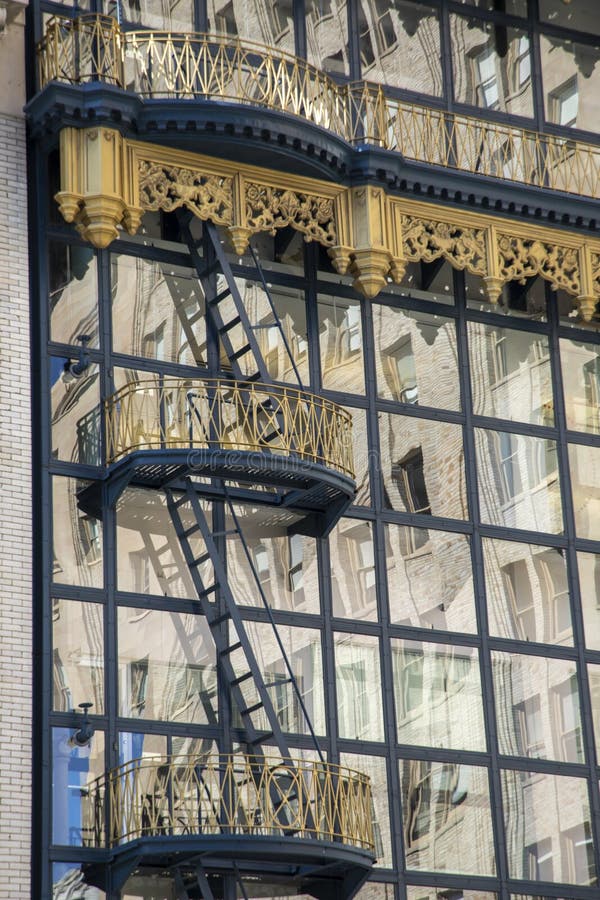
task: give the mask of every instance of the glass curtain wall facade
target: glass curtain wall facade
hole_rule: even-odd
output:
[[[294,514],[274,516],[259,505],[238,507],[243,533],[323,753],[328,760],[367,773],[372,780],[377,863],[360,896],[401,900],[590,900],[597,895],[600,860],[600,330],[578,318],[569,296],[536,275],[505,287],[497,306],[487,301],[484,280],[441,259],[408,264],[402,281],[365,300],[334,268],[323,249],[289,228],[252,238],[297,369],[308,389],[343,405],[352,415],[357,497],[326,538],[293,533]],[[133,875],[119,893],[85,885],[89,835],[82,804],[93,780],[118,764],[156,754],[183,755],[237,749],[242,735],[219,680],[212,636],[198,606],[162,491],[129,486],[113,506],[105,490],[96,514],[81,511],[77,495],[98,479],[106,448],[100,425],[101,401],[132,380],[228,375],[227,359],[206,317],[206,298],[172,214],[147,213],[135,238],[122,233],[108,248],[95,250],[61,219],[52,196],[58,188],[57,153],[36,154],[35,311],[38,317],[37,540],[44,565],[37,575],[37,708],[41,719],[33,768],[41,802],[34,814],[39,897],[176,900],[173,879]],[[31,18],[37,37],[49,17],[99,11],[118,17],[123,28],[213,32],[298,54],[342,82],[360,78],[384,85],[391,96],[555,134],[597,140],[600,96],[600,19],[595,3],[557,0],[464,2],[344,1],[126,3],[99,9],[39,2]],[[228,574],[280,722],[297,757],[314,755],[306,719],[290,684],[238,540],[223,537]],[[294,380],[250,257],[227,252],[272,378],[284,384]],[[72,747],[73,709],[89,701],[95,733],[89,747]],[[87,335],[90,364],[81,378],[69,375],[82,335]],[[202,500],[216,531],[229,526],[221,501]],[[203,254],[209,247],[196,223]]]

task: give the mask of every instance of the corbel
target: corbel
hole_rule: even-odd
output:
[[[385,285],[392,258],[387,239],[386,218],[386,192],[380,187],[365,185],[350,189],[351,197],[353,228],[353,242],[352,261],[350,270],[354,276],[354,287],[369,299],[374,298]]]
[[[345,189],[336,196],[334,202],[334,208],[335,226],[338,243],[328,249],[328,254],[336,271],[342,276],[350,269],[351,255],[353,251],[352,242],[353,228],[351,194],[350,189]]]
[[[402,212],[400,204],[387,197],[386,208],[387,231],[391,253],[390,275],[396,284],[401,283],[406,271],[407,262],[404,255],[403,246]]]
[[[594,292],[594,282],[590,247],[587,243],[583,243],[579,250],[579,266],[580,284],[581,292],[577,298],[579,312],[583,321],[588,322],[592,320],[599,299]]]
[[[66,128],[61,131],[60,140],[61,164],[61,190],[55,197],[63,216],[67,222],[74,222],[79,233],[97,248],[106,248],[118,235],[118,226],[123,220],[127,211],[123,187],[124,150],[122,137],[117,130],[101,127],[81,129]]]
[[[246,187],[244,177],[241,172],[237,172],[233,177],[232,191],[233,197],[233,224],[226,228],[229,239],[237,255],[241,258],[246,251],[252,231],[248,226],[247,221]]]
[[[492,222],[486,226],[486,234],[485,238],[486,246],[486,264],[487,274],[483,278],[486,288],[488,299],[493,304],[497,303],[502,292],[504,281],[500,274],[500,262],[498,248],[498,240],[496,227]]]

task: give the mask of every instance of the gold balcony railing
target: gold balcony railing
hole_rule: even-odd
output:
[[[227,100],[290,113],[330,130],[348,142],[372,144],[420,162],[595,198],[600,197],[600,147],[586,143],[402,101],[388,96],[381,87],[363,81],[341,86],[312,65],[291,55],[250,42],[241,43],[229,36],[141,31],[122,32],[115,20],[107,16],[85,15],[73,20],[55,17],[49,21],[45,36],[38,46],[40,87],[54,80],[75,84],[99,80],[153,98]]]
[[[157,378],[129,383],[105,401],[106,441],[107,465],[132,452],[145,449],[206,449],[275,454],[320,464],[353,478],[352,419],[347,411],[331,401],[296,388],[237,382],[232,380]]]
[[[224,755],[206,757],[156,757],[134,760],[110,771],[90,784],[84,802],[84,838],[87,846],[116,846],[142,837],[192,835],[271,836],[288,837],[292,840],[313,839],[338,842],[374,852],[370,778],[352,770],[324,762]]]

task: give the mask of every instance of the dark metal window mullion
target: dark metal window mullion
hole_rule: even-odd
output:
[[[392,797],[402,798],[397,755],[390,750],[397,744],[395,714],[393,669],[389,628],[390,622],[386,572],[386,555],[385,526],[379,516],[383,502],[379,442],[379,429],[377,403],[376,358],[377,349],[375,343],[371,300],[361,301],[366,394],[368,399],[367,420],[369,471],[371,502],[375,510],[372,535],[375,553],[375,569],[378,615],[381,626],[380,646],[381,658],[380,664],[383,694],[381,701],[383,709],[385,741],[388,751],[385,755],[388,786],[387,798],[392,854],[392,864],[399,873],[405,875],[403,831],[401,802],[396,804],[389,803]]]
[[[578,656],[578,687],[580,704],[583,748],[589,772],[588,791],[596,877],[600,877],[600,798],[596,768],[597,763],[592,711],[585,647],[585,638],[577,560],[576,535],[567,438],[567,430],[561,367],[558,329],[559,313],[555,296],[546,284],[549,312],[549,319],[554,326],[551,337],[552,378],[554,391],[555,422],[562,437],[557,444],[559,472],[561,487],[565,533],[568,542],[567,551],[567,572],[571,609],[574,643]]]
[[[498,900],[509,900],[509,892],[506,884],[508,870],[497,736],[491,657],[488,641],[488,623],[485,591],[483,555],[480,528],[480,515],[474,429],[472,422],[472,400],[467,335],[466,301],[464,285],[464,273],[454,270],[455,295],[459,314],[458,336],[459,377],[461,384],[461,394],[465,417],[464,436],[464,455],[468,502],[473,530],[471,541],[471,551],[477,624],[480,641],[479,658],[482,688],[484,722],[490,757],[490,809],[493,821],[494,844],[496,860],[496,873],[501,882]]]

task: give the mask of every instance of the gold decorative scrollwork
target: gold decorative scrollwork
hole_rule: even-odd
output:
[[[464,269],[482,276],[486,274],[486,236],[485,229],[452,224],[448,222],[428,220],[405,214],[402,218],[403,248],[405,259],[410,262],[418,261],[431,262],[440,257],[445,257],[455,268]]]
[[[596,295],[600,296],[600,252],[595,253],[593,251],[590,255],[591,260],[592,278],[592,284]]]
[[[247,225],[252,231],[268,231],[273,235],[278,228],[289,226],[303,233],[307,240],[314,240],[326,246],[333,246],[336,241],[336,233],[334,217],[334,204],[332,199],[286,189],[282,189],[248,181],[245,186],[245,193]]]
[[[217,224],[228,225],[232,223],[233,213],[232,179],[174,166],[166,166],[140,159],[138,165],[140,204],[142,208],[148,211],[162,210],[169,212],[184,206],[200,218],[205,220],[209,219]]]
[[[546,241],[516,237],[508,234],[498,234],[497,246],[500,262],[500,277],[505,281],[518,281],[523,284],[527,278],[538,275],[549,281],[554,289],[562,289],[576,296],[580,289],[579,259],[577,249]]]

